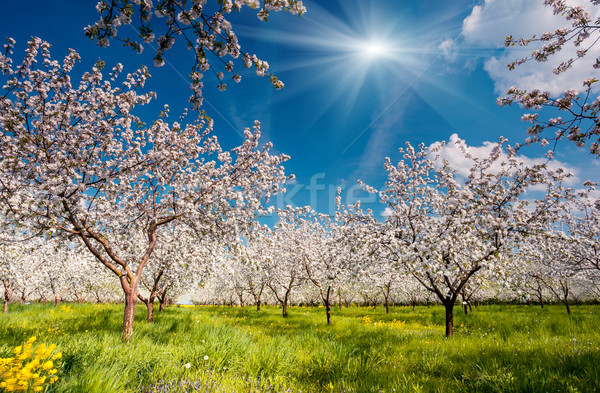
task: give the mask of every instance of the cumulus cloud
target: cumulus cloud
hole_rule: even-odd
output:
[[[381,214],[382,217],[386,218],[392,216],[393,210],[389,207],[385,207],[385,208]]]
[[[453,62],[456,60],[458,53],[458,48],[455,41],[452,39],[445,39],[438,45],[438,49],[440,49],[445,57],[448,61]]]
[[[575,89],[580,91],[584,88],[582,83],[584,79],[595,76],[597,72],[592,66],[600,55],[600,47],[596,46],[589,51],[587,56],[576,61],[568,71],[555,75],[552,70],[560,63],[575,57],[574,53],[564,51],[552,56],[550,60],[544,63],[530,62],[521,65],[512,71],[508,70],[507,64],[518,59],[511,50],[504,56],[488,58],[484,64],[484,69],[494,81],[495,92],[501,95],[505,95],[509,88],[513,86],[530,91],[536,89],[549,92],[556,97],[568,89]]]
[[[475,6],[463,22],[462,35],[466,44],[482,47],[501,48],[507,35],[511,35],[515,38],[527,38],[570,25],[562,16],[553,14],[551,7],[545,7],[541,1],[523,0],[485,0],[483,4]],[[502,55],[489,58],[484,62],[484,68],[495,82],[495,89],[498,94],[505,94],[509,87],[514,86],[528,90],[536,88],[557,95],[571,88],[582,89],[582,81],[593,74],[592,65],[596,57],[600,56],[600,45],[589,51],[586,57],[577,61],[571,69],[559,75],[553,74],[553,69],[560,63],[576,56],[574,47],[569,44],[559,53],[550,57],[546,63],[532,62],[521,65],[511,72],[506,65],[520,58],[528,56],[539,43],[533,43],[527,47],[512,47],[505,50]],[[568,0],[567,4],[588,6],[593,18],[600,17],[600,9],[589,7],[589,3],[582,0]]]
[[[464,145],[467,151],[471,156],[481,159],[489,157],[494,147],[497,146],[497,142],[486,141],[480,146],[468,146],[465,141],[460,139],[457,133],[450,135],[449,141],[442,146],[438,153],[441,159],[438,163],[447,161],[451,168],[457,171],[457,175],[463,178],[467,177],[472,166],[472,161],[466,157],[459,145],[460,144]],[[580,183],[577,173],[577,169],[567,164],[555,159],[549,161],[543,157],[533,158],[522,155],[518,155],[518,159],[528,166],[538,165],[546,163],[548,168],[552,170],[556,170],[560,168],[574,175],[566,181],[569,186]],[[430,149],[438,148],[443,144],[440,142],[436,142],[430,146]],[[496,162],[496,168],[492,167],[491,170],[500,171],[500,162]]]
[[[463,20],[462,35],[467,43],[489,47],[503,47],[505,37],[511,34],[516,37],[525,37],[545,31],[556,29],[557,22],[565,23],[563,18],[553,15],[551,8],[545,7],[541,1],[523,0],[485,0],[483,4],[474,7],[470,15]]]

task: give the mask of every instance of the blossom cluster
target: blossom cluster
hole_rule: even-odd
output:
[[[270,12],[286,12],[300,16],[307,11],[301,0],[229,0],[219,1],[216,10],[204,0],[196,0],[189,3],[179,0],[161,0],[155,5],[149,0],[138,0],[131,2],[124,0],[100,0],[95,8],[102,17],[93,25],[86,27],[85,32],[87,36],[96,40],[100,46],[108,46],[111,38],[120,39],[127,45],[138,52],[143,52],[143,44],[153,45],[156,41],[154,64],[159,67],[165,64],[165,52],[172,48],[177,37],[183,37],[189,49],[193,51],[195,61],[192,71],[191,95],[190,101],[197,110],[202,104],[202,83],[196,83],[200,79],[196,74],[212,70],[217,78],[219,90],[225,90],[227,86],[223,81],[222,72],[218,70],[219,64],[226,71],[232,73],[232,80],[237,83],[242,77],[234,70],[233,61],[226,61],[222,58],[228,57],[234,60],[241,57],[246,68],[255,67],[258,76],[266,76],[276,89],[282,89],[283,83],[274,75],[269,73],[268,62],[258,59],[256,55],[244,52],[227,16],[233,12],[240,12],[245,6],[258,10],[257,15],[260,20],[267,22]],[[137,37],[121,39],[117,35],[119,27],[130,25],[138,20],[140,24],[137,28],[139,32]],[[208,52],[214,54],[221,62],[216,64],[210,64],[207,56]],[[155,35],[161,22],[164,34]],[[138,13],[140,18],[133,18]]]
[[[597,80],[590,77],[583,81],[583,91],[580,92],[573,88],[568,89],[559,97],[551,97],[549,93],[535,89],[529,92],[512,86],[505,97],[498,98],[498,104],[504,106],[519,103],[527,109],[539,110],[544,107],[568,112],[564,119],[555,117],[547,120],[540,119],[538,115],[527,113],[522,119],[533,124],[528,129],[529,138],[526,143],[539,142],[546,145],[549,139],[559,140],[565,137],[581,148],[589,141],[589,152],[596,157],[600,157],[600,97],[594,98],[591,94]],[[505,46],[527,46],[534,42],[542,43],[541,47],[534,49],[529,55],[508,64],[510,71],[528,61],[546,62],[553,55],[564,49],[568,43],[572,43],[575,55],[554,67],[553,74],[560,74],[570,69],[576,61],[586,56],[600,38],[600,18],[594,21],[589,10],[579,5],[573,5],[565,0],[545,0],[544,4],[552,8],[555,15],[561,15],[570,23],[570,27],[562,27],[553,31],[545,32],[538,37],[514,39],[512,35],[505,38]],[[541,134],[550,129],[554,130],[554,135],[542,138]],[[591,66],[595,69],[600,69],[600,58]],[[600,2],[596,0],[590,0],[591,6],[599,6]]]

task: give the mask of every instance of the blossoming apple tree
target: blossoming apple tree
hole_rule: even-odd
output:
[[[327,323],[331,325],[331,307],[333,300],[333,292],[336,288],[338,279],[343,273],[345,265],[348,261],[345,254],[337,253],[336,245],[336,236],[337,232],[328,216],[317,213],[308,207],[300,209],[288,209],[279,213],[282,226],[292,230],[293,235],[290,239],[292,248],[297,253],[301,276],[306,281],[311,283],[319,293],[327,314]]]
[[[566,174],[559,170],[551,171],[543,165],[527,166],[518,159],[514,150],[507,147],[502,139],[487,158],[477,158],[471,155],[461,141],[457,142],[467,160],[473,163],[464,179],[435,153],[439,147],[429,149],[423,145],[416,149],[408,143],[406,149],[399,149],[404,158],[395,166],[388,157],[384,164],[388,180],[378,195],[387,208],[385,236],[382,240],[389,250],[393,250],[410,273],[427,290],[435,294],[446,310],[446,336],[450,337],[453,333],[453,308],[463,289],[481,269],[498,269],[499,254],[508,251],[512,239],[526,233],[544,228],[546,220],[562,201],[565,191],[561,183]],[[531,204],[522,197],[534,186],[547,188],[547,195]],[[378,191],[367,187],[372,192]]]
[[[159,312],[163,310],[170,297],[176,297],[193,287],[196,282],[200,281],[204,271],[208,268],[211,254],[216,242],[215,238],[199,238],[186,226],[176,221],[167,226],[158,236],[157,244],[150,261],[141,278],[142,289],[138,294],[138,298],[147,306],[147,322],[153,322],[155,301],[159,300]],[[132,241],[132,239],[124,239],[128,246],[143,244],[143,241]]]
[[[582,194],[576,199],[573,211],[568,214],[565,220],[571,236],[572,240],[569,245],[569,252],[570,256],[579,269],[588,272],[595,281],[600,282],[600,200],[593,198],[591,193],[595,191],[592,185],[589,191]]]
[[[18,295],[22,303],[39,287],[41,266],[45,262],[37,258],[38,254],[34,251],[38,249],[39,242],[33,240],[26,242],[6,241],[0,245],[0,282],[2,285],[3,297],[3,313],[7,313],[9,304],[13,299],[13,295]]]
[[[527,265],[525,267],[533,278],[551,293],[556,300],[564,304],[568,313],[571,314],[570,301],[572,297],[574,287],[584,287],[580,285],[575,285],[583,276],[576,266],[575,262],[571,257],[569,250],[573,239],[561,230],[550,230],[531,237],[520,243],[519,252],[523,254],[527,261]]]
[[[270,247],[270,258],[264,258],[262,268],[267,279],[266,284],[277,304],[281,305],[282,309],[282,316],[287,318],[288,312],[288,306],[293,293],[302,285],[304,278],[302,267],[301,255],[298,251],[302,240],[299,238],[302,234],[293,218],[296,213],[291,209],[286,209],[278,212],[279,221],[274,227],[272,231],[267,238],[267,243]]]
[[[224,227],[231,227],[233,234],[250,229],[254,218],[265,212],[264,202],[280,190],[280,184],[286,179],[282,165],[288,156],[270,154],[271,143],[261,145],[259,124],[245,131],[243,144],[229,151],[223,151],[215,137],[210,135],[212,121],[202,117],[186,125],[167,122],[168,110],[150,124],[145,124],[132,110],[147,103],[156,95],[139,93],[149,75],[145,67],[131,74],[122,75],[122,66],[117,64],[107,76],[103,74],[103,63],[99,61],[91,71],[84,73],[79,82],[72,82],[71,73],[79,55],[72,49],[62,62],[50,59],[50,44],[34,37],[28,44],[24,61],[13,65],[12,40],[5,47],[5,52],[0,58],[0,69],[3,86],[0,101],[0,150],[4,153],[0,159],[0,204],[3,216],[14,223],[26,224],[32,233],[51,228],[78,238],[95,258],[118,278],[125,298],[123,339],[128,340],[132,335],[135,305],[143,272],[150,260],[163,228],[175,221],[185,222],[199,235],[209,238],[212,234],[228,232]],[[140,251],[133,257],[119,245],[124,237],[134,238],[133,233],[141,234]]]
[[[356,276],[356,272],[364,262],[371,254],[370,228],[366,223],[372,221],[372,216],[365,214],[360,208],[360,203],[348,207],[341,205],[340,189],[336,201],[337,208],[334,218],[308,209],[292,211],[292,214],[280,215],[280,219],[289,220],[299,234],[295,239],[304,272],[305,281],[313,284],[318,291],[321,300],[326,310],[327,324],[331,324],[331,308],[334,302],[334,294],[340,284],[349,279]]]
[[[255,230],[251,238],[247,239],[245,243],[236,246],[234,258],[236,262],[235,268],[236,274],[240,276],[244,291],[249,294],[253,300],[257,310],[260,311],[262,305],[265,301],[266,296],[270,279],[268,267],[273,265],[274,245],[271,231],[266,225]]]

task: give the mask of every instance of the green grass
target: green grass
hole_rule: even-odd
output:
[[[120,341],[123,305],[71,305],[71,309],[34,304],[22,306],[12,304],[8,315],[0,315],[0,357],[10,356],[12,349],[34,334],[39,342],[56,343],[64,356],[58,365],[58,381],[48,392],[395,392],[600,392],[600,306],[573,307],[573,315],[568,316],[563,307],[482,306],[466,317],[458,306],[455,310],[455,338],[444,339],[444,311],[441,307],[393,308],[387,316],[382,308],[351,308],[333,311],[333,326],[326,326],[324,308],[290,308],[288,318],[282,318],[277,307],[267,307],[258,312],[251,308],[209,307],[171,307],[155,315],[155,324],[145,323],[145,308],[139,305],[132,341],[123,345]]]

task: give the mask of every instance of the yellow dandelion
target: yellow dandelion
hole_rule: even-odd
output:
[[[38,346],[35,351],[36,356],[40,356],[44,354],[46,351],[46,345],[44,344],[42,344]]]

